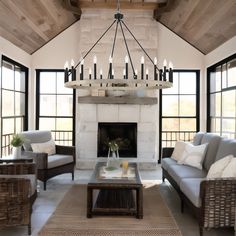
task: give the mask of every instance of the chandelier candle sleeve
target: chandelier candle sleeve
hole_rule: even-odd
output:
[[[123,78],[126,79],[126,71],[127,70],[123,69]]]
[[[154,80],[157,80],[157,59],[155,56],[154,61]]]
[[[166,58],[163,63],[163,70],[164,68],[163,75],[163,81],[166,81],[166,76],[167,68],[166,70],[167,63]]]
[[[84,59],[82,59],[81,62],[81,75],[80,80],[83,80],[84,74],[83,69]]]
[[[141,60],[141,78],[143,81],[144,77],[144,58],[142,55]]]
[[[112,58],[110,55],[109,62],[109,76],[111,80],[112,78]]]
[[[126,79],[128,79],[128,60],[129,60],[127,55],[126,54],[125,61],[125,67],[126,75]]]
[[[65,83],[68,82],[68,71],[69,73],[68,69],[69,65],[68,66],[68,61],[66,61],[64,66],[65,74],[64,75],[64,79]]]
[[[97,58],[95,54],[93,61],[94,63],[94,80],[96,80],[97,76],[97,64],[96,66],[97,62]]]
[[[100,70],[100,80],[102,80],[102,76],[103,72],[101,68]],[[100,87],[102,87],[102,83],[101,82]]]

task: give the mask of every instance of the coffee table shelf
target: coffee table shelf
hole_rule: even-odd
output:
[[[96,166],[92,176],[88,184],[87,189],[87,217],[90,218],[94,215],[127,215],[136,216],[136,218],[143,219],[143,198],[142,185],[138,170],[136,163],[131,163],[130,167],[134,168],[135,174],[134,178],[115,178],[109,179],[105,178],[99,178],[100,167],[101,168],[107,164],[104,162],[99,162]]]

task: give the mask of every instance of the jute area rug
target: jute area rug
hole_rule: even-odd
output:
[[[144,201],[143,205],[144,213],[144,219],[137,219],[131,216],[98,216],[88,219],[86,216],[86,202],[87,198],[86,185],[73,185],[50,218],[39,234],[41,236],[53,236],[57,235],[68,236],[94,236],[92,235],[101,236],[181,236],[181,233],[173,217],[159,193],[159,189],[157,185],[151,186],[144,186],[143,197]]]

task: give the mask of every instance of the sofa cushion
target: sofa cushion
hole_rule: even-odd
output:
[[[178,162],[171,158],[163,158],[161,162],[162,166],[162,168],[164,168],[167,172],[168,170],[170,165],[176,165],[177,163]]]
[[[196,207],[200,207],[201,206],[200,189],[200,185],[204,178],[184,178],[180,183],[180,188],[181,190],[184,194]]]
[[[32,131],[26,131],[21,133],[22,137],[25,139],[24,142],[23,146],[26,151],[32,151],[31,143],[41,143],[50,141],[52,139],[51,132],[49,131],[34,130]]]
[[[171,158],[177,161],[179,161],[181,159],[184,152],[185,148],[187,144],[186,142],[181,141],[177,141],[175,144],[174,150],[171,156]]]
[[[31,196],[30,194],[31,197],[35,192],[37,188],[37,181],[36,176],[35,174],[19,175],[14,175],[10,174],[12,175],[0,175],[0,178],[20,178],[29,179],[30,181],[30,187],[31,187],[30,192]]]
[[[190,143],[186,143],[182,156],[178,161],[178,164],[183,164],[195,167],[199,169],[202,169],[202,164],[205,157],[206,152],[208,144],[204,144],[195,146]]]
[[[234,156],[229,163],[223,171],[222,176],[222,178],[236,178],[236,159]]]
[[[56,155],[52,155],[48,157],[48,169],[53,168],[59,166],[60,166],[73,162],[73,157],[72,155],[68,155],[54,154]]]
[[[200,132],[196,133],[193,139],[193,145],[196,145],[194,146],[199,145],[201,144],[201,142],[202,138],[205,133],[203,132]]]
[[[222,139],[219,145],[219,147],[216,155],[216,159],[215,159],[216,161],[219,160],[224,157],[231,154],[234,156],[236,156],[236,140],[234,139],[229,139],[226,138]]]
[[[219,136],[215,134],[209,133],[205,133],[202,138],[201,143],[202,144],[208,143],[208,147],[206,153],[205,158],[203,162],[203,168],[207,170],[207,172],[210,168],[211,164],[215,161],[216,155],[219,145],[220,142],[222,138]]]
[[[182,165],[170,165],[168,169],[168,172],[171,176],[176,182],[179,186],[181,181],[184,178],[205,178],[207,174],[208,173],[204,170],[201,170],[194,167]]]
[[[208,180],[210,178],[218,178],[222,177],[222,174],[224,170],[228,165],[233,157],[233,155],[229,155],[213,163],[210,168],[208,172],[207,176]]]

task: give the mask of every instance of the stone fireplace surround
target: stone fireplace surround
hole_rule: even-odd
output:
[[[77,162],[76,167],[80,169],[88,169],[93,168],[97,160],[97,142],[98,122],[137,122],[137,158],[128,158],[129,162],[136,161],[140,163],[140,167],[147,168],[153,168],[157,163],[158,158],[157,156],[158,152],[157,125],[157,111],[158,107],[157,104],[146,105],[136,104],[87,104],[77,103],[76,134],[77,139],[76,144],[76,154]],[[99,157],[99,161],[103,159]]]

